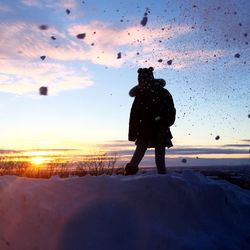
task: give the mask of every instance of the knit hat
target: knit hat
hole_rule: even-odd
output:
[[[150,68],[139,68],[137,72],[138,72],[138,83],[140,86],[144,86],[153,84],[154,77],[153,72],[153,67],[148,67]]]

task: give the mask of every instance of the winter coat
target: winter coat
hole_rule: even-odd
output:
[[[173,145],[171,141],[172,137],[171,132],[169,128],[174,122],[169,120],[169,109],[171,109],[175,112],[173,100],[171,95],[168,90],[164,88],[162,83],[157,83],[159,84],[155,84],[149,88],[144,88],[136,86],[129,91],[130,96],[135,97],[131,110],[130,114],[129,127],[129,141],[136,141],[140,139],[147,142],[148,148],[157,146],[158,145],[162,145],[166,147],[172,147]]]

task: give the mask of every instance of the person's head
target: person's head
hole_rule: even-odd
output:
[[[148,67],[150,68],[139,68],[137,72],[138,72],[138,80],[139,86],[146,87],[153,85],[154,82],[153,67]]]

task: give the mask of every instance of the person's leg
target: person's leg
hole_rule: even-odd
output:
[[[136,167],[138,166],[142,159],[147,149],[147,145],[143,140],[139,140],[136,149],[130,162],[130,164]]]
[[[155,148],[155,160],[157,168],[159,174],[164,174],[166,173],[165,158],[165,147],[161,145],[157,145]]]
[[[142,140],[138,140],[136,150],[135,150],[131,160],[130,163],[127,164],[125,168],[125,173],[126,175],[135,174],[138,172],[138,166],[142,159],[147,149],[147,144],[146,142]]]

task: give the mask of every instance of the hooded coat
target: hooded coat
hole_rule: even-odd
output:
[[[175,114],[175,110],[173,100],[171,95],[168,90],[164,88],[166,82],[162,79],[155,79],[153,85],[147,88],[140,87],[138,85],[131,89],[129,93],[130,96],[135,98],[131,109],[129,123],[129,141],[137,141],[141,139],[147,142],[148,148],[152,147],[156,147],[157,145],[161,145],[169,148],[173,146],[171,139],[173,138],[169,127],[174,124]],[[170,112],[174,112],[174,114],[170,115]]]

